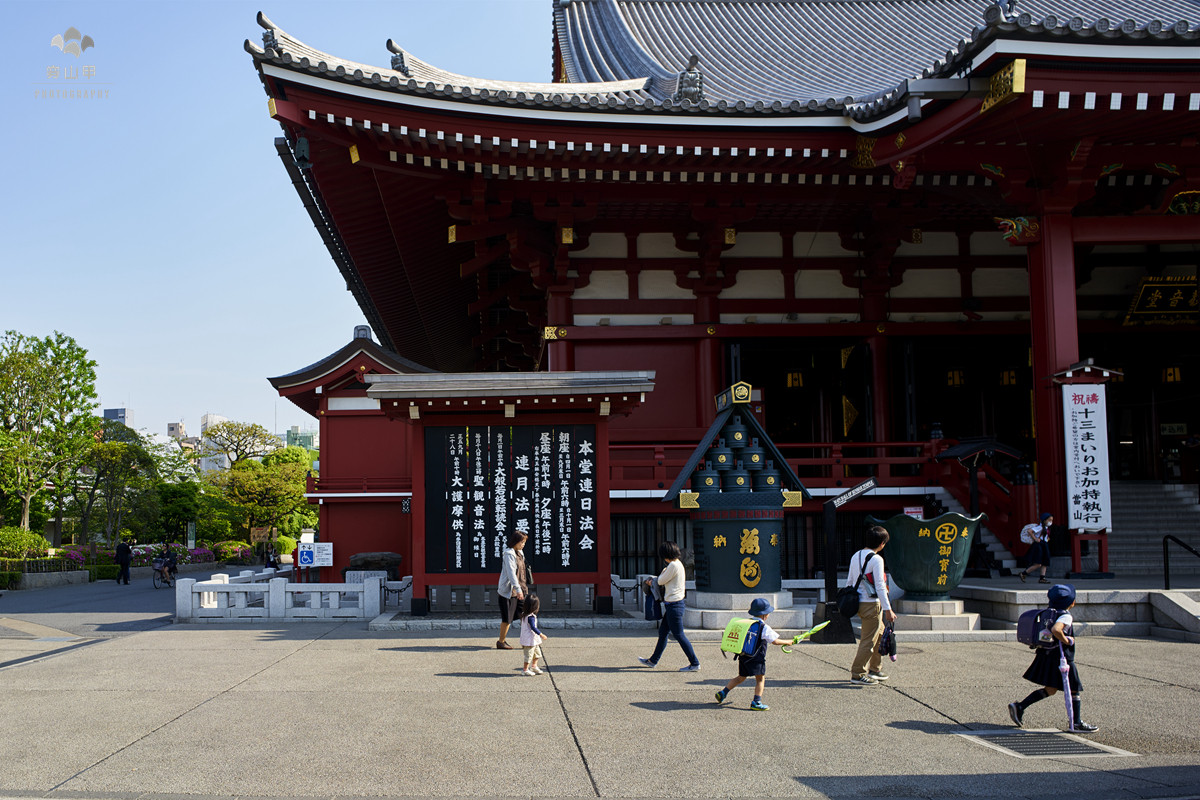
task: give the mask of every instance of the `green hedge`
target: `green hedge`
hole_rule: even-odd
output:
[[[0,587],[9,588],[13,588],[21,579],[23,573],[17,572],[0,572]]]
[[[119,574],[120,568],[118,565],[89,565],[87,568],[90,574],[89,581],[93,582],[99,580],[115,580]]]
[[[43,536],[15,527],[0,527],[0,557],[16,559],[46,557],[51,544]]]
[[[276,552],[282,555],[292,554],[296,548],[297,544],[296,539],[285,535],[280,535],[274,542]]]

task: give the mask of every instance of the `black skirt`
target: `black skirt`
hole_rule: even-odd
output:
[[[1052,649],[1038,649],[1033,661],[1024,674],[1025,679],[1039,686],[1061,690],[1063,687],[1062,674],[1059,669],[1060,654],[1058,648]],[[1069,683],[1072,694],[1082,694],[1082,686],[1076,665],[1068,652],[1069,676]]]

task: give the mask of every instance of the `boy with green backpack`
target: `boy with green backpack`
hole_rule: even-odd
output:
[[[734,620],[727,628],[725,636],[728,641],[722,641],[722,651],[735,652],[739,665],[739,674],[722,689],[716,692],[716,699],[719,704],[725,701],[730,691],[740,685],[749,677],[755,677],[755,694],[749,708],[758,711],[765,711],[770,709],[762,700],[765,684],[765,658],[768,645],[775,644],[782,647],[793,642],[781,638],[766,622],[767,616],[775,610],[766,599],[756,598],[752,603],[748,613],[754,620]]]

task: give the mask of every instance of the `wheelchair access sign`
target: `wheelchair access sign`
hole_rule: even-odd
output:
[[[298,543],[297,548],[297,566],[302,567],[333,567],[333,544],[329,542],[317,542],[315,543]]]

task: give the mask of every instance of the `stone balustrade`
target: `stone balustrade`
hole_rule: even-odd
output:
[[[202,581],[179,579],[176,585],[176,622],[246,622],[275,621],[372,620],[381,613],[382,580],[370,577],[359,583],[290,583],[283,577],[270,577],[263,582],[243,574],[234,579]]]

